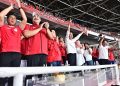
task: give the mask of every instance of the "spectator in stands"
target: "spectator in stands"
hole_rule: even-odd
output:
[[[115,64],[115,57],[113,51],[116,49],[110,48],[108,49],[109,59],[109,60],[111,64]]]
[[[98,50],[98,46],[97,48],[95,47],[92,48],[93,52],[92,50],[92,55],[93,65],[94,65],[98,64],[96,63],[98,60],[99,54]]]
[[[31,25],[26,25],[24,32],[24,34],[25,38],[22,41],[22,53],[27,59],[27,66],[41,66],[46,65],[47,58],[48,52],[48,39],[53,37],[52,36],[52,35],[49,29],[49,23],[47,22],[45,22],[40,25],[41,18],[40,18],[39,14],[34,14],[33,19],[33,24]],[[43,27],[44,26],[46,27]]]
[[[87,32],[87,30],[86,29],[75,37],[76,38],[73,38],[73,34],[70,32],[70,27],[71,19],[70,22],[68,26],[68,30],[67,31],[65,41],[66,39],[67,52],[68,64],[69,62],[70,66],[76,66],[76,56],[77,50],[76,52],[75,42],[79,39],[82,34]]]
[[[61,57],[61,53],[59,47],[59,41],[57,35],[56,37],[56,33],[55,30],[50,31],[52,32],[53,38],[54,39],[50,39],[48,42],[48,59],[47,57],[48,66],[61,66],[61,62],[62,58]]]
[[[8,8],[7,8],[0,12],[0,27],[1,37],[1,41],[0,52],[1,50],[0,59],[0,67],[18,67],[20,66],[21,56],[20,52],[21,40],[22,31],[24,28],[27,22],[27,19],[25,13],[22,8],[21,5],[20,1],[18,0],[17,1],[19,9],[21,15],[23,20],[22,20],[17,27],[16,22],[16,16],[13,14],[8,12],[10,12],[13,8],[14,10],[14,7],[12,3]],[[4,79],[0,78],[0,86],[5,86],[5,84],[7,79]],[[13,86],[13,78],[9,78],[8,81],[8,86]],[[4,18],[7,14],[7,23],[9,24],[4,24],[5,20],[4,22]]]
[[[84,44],[85,48],[84,55],[87,65],[93,65],[92,54],[92,47],[91,49],[88,43],[86,43]]]
[[[27,58],[27,65],[28,67],[39,66],[43,66],[47,64],[48,47],[48,39],[53,37],[52,36],[52,35],[49,29],[49,23],[47,22],[45,22],[40,25],[41,18],[40,18],[39,14],[35,13],[34,13],[33,17],[32,21],[33,19],[33,24],[31,25],[26,25],[24,32],[23,32],[25,37],[22,41],[22,45],[21,50],[22,53],[24,58]],[[25,78],[27,79],[25,80],[30,79],[31,81],[32,76],[29,76]],[[41,76],[42,75],[38,76],[41,77]]]
[[[82,45],[78,39],[75,43],[76,44],[77,56],[76,60],[77,64],[76,62],[77,66],[81,66],[84,65],[85,61],[83,54],[84,54],[84,48],[85,48],[83,44]]]
[[[110,64],[110,61],[108,60],[109,58],[108,53],[108,49],[109,47],[107,41],[105,40],[105,36],[104,36],[102,37],[101,38],[99,44],[99,64],[101,65]]]
[[[64,42],[63,37],[59,37],[59,48],[61,53],[62,59],[63,64],[65,65],[67,60],[67,56],[66,53],[67,55],[65,43]]]

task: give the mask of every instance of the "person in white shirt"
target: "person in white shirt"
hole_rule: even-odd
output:
[[[67,54],[68,62],[70,65],[71,66],[76,66],[76,51],[77,53],[75,45],[76,40],[78,40],[82,34],[87,32],[87,31],[85,28],[84,31],[79,34],[74,38],[73,39],[73,35],[70,31],[70,23],[68,26],[68,30],[67,31],[65,40],[67,48]],[[71,23],[71,20],[70,21]]]
[[[99,43],[99,64],[101,65],[110,64],[110,61],[108,59],[108,49],[109,47],[107,41],[105,40],[105,36],[103,36]]]
[[[88,43],[84,43],[85,48],[84,55],[87,65],[93,65],[92,54],[92,50],[89,45]]]
[[[76,62],[77,66],[81,66],[84,65],[85,61],[83,54],[84,54],[84,45],[79,42],[81,41],[77,40],[75,43],[76,45],[77,55]]]

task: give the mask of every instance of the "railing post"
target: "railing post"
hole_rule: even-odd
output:
[[[83,77],[82,80],[82,86],[85,86],[85,81]]]
[[[14,76],[14,81],[13,86],[23,86],[23,74],[16,74],[18,75]]]
[[[117,63],[115,67],[116,79],[116,84],[119,85],[120,85],[119,77],[119,73],[118,66]]]
[[[106,78],[106,70],[104,69],[99,70],[101,71],[97,71],[97,80],[98,86],[102,86],[106,84],[107,83]]]

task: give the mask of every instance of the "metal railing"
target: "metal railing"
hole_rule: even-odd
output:
[[[98,70],[102,68],[114,68],[115,70],[114,74],[116,75],[115,81],[116,79],[116,84],[119,85],[119,73],[117,64],[113,64],[115,65],[103,65],[89,66],[68,66],[54,67],[1,67],[0,70],[0,77],[14,77],[14,81],[13,86],[23,86],[23,77],[26,75],[30,75],[41,74],[54,73],[63,72],[78,71],[91,70],[96,69],[94,70]],[[98,79],[96,80],[99,80],[99,76]]]

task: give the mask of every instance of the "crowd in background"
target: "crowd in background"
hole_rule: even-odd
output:
[[[18,5],[18,10],[19,10],[23,20],[20,22],[18,26],[16,26],[16,17],[14,14],[8,13],[15,8],[12,3],[8,8],[7,8],[0,12],[0,31],[1,35],[0,54],[0,67],[19,67],[20,65],[21,59],[23,59],[27,60],[27,66],[29,67],[42,66],[46,65],[49,66],[59,66],[66,65],[75,66],[90,65],[94,65],[98,64],[95,62],[97,62],[101,65],[110,64],[114,64],[115,62],[115,58],[113,53],[114,47],[115,46],[110,47],[105,39],[105,36],[101,37],[101,39],[99,41],[99,45],[97,48],[93,48],[93,50],[90,46],[89,43],[84,43],[82,44],[79,39],[81,36],[81,35],[85,34],[88,36],[87,30],[86,28],[75,37],[73,37],[73,33],[71,31],[71,24],[72,20],[69,21],[68,28],[67,30],[65,39],[61,37],[58,37],[55,31],[56,30],[50,30],[48,22],[44,22],[41,24],[40,25],[41,20],[40,15],[36,13],[35,12],[32,18],[32,25],[28,25],[27,22],[27,16],[26,16],[24,11],[21,6],[20,2],[19,0],[17,1]],[[6,81],[8,81],[8,86],[12,86],[13,78],[6,79],[4,78],[0,78],[0,86],[5,86]],[[7,14],[7,24],[4,23],[4,18]],[[32,76],[28,77],[26,78],[32,78],[30,77]]]

